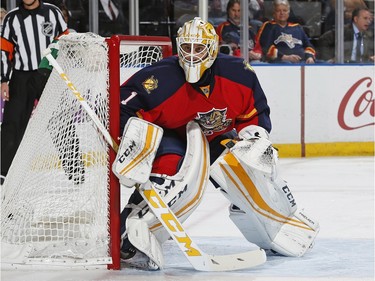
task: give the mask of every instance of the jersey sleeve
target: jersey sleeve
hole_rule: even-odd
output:
[[[121,129],[123,129],[128,119],[135,116],[153,123],[159,118],[161,105],[173,95],[174,95],[185,81],[183,76],[177,74],[178,71],[183,71],[178,65],[178,61],[177,57],[168,57],[152,65],[142,69],[136,73],[121,86],[120,91],[121,105],[120,103]],[[160,110],[154,110],[158,108]]]
[[[300,27],[301,31],[302,35],[301,35],[303,43],[305,55],[305,59],[312,57],[315,61],[316,52],[314,47],[307,35],[303,29],[301,25]]]
[[[256,37],[256,49],[261,49],[262,51],[262,53],[265,57],[267,54],[268,50],[272,44],[271,32],[272,30],[272,22],[268,21],[264,23],[258,31]]]
[[[268,105],[267,99],[262,87],[254,70],[249,63],[240,58],[226,57],[222,62],[218,72],[220,76],[225,77],[225,83],[231,86],[227,86],[222,93],[224,95],[229,95],[225,92],[230,92],[228,100],[231,104],[230,108],[235,108],[236,112],[235,113],[234,128],[238,131],[249,125],[258,125],[270,132],[272,128],[270,117],[270,109]]]
[[[138,113],[144,111],[147,107],[146,103],[147,99],[139,81],[142,79],[142,73],[138,73],[140,74],[133,75],[125,84],[121,86],[120,91],[120,100],[121,98],[120,107],[120,120],[121,132],[122,132],[129,118],[137,116],[137,117],[142,118],[142,116]]]

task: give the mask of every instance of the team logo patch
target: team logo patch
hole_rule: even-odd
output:
[[[233,119],[228,119],[226,118],[227,108],[223,109],[217,109],[213,108],[213,109],[207,112],[198,112],[198,117],[195,118],[199,124],[202,130],[205,135],[211,135],[215,132],[218,132],[226,130],[229,125],[231,124],[232,120]]]
[[[210,92],[210,85],[206,86],[204,86],[200,87],[201,91],[203,92],[206,97],[208,97]]]
[[[143,87],[146,91],[149,95],[150,94],[152,90],[156,89],[158,86],[158,80],[154,78],[153,74],[151,77],[147,79],[142,83]]]
[[[50,22],[43,22],[41,25],[42,30],[42,34],[48,37],[54,36],[53,35],[53,24]]]

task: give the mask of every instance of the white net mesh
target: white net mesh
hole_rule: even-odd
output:
[[[163,56],[162,48],[159,46],[144,46],[130,45],[122,44],[120,50],[120,80],[121,84],[126,81],[129,77],[140,69],[144,67],[152,64],[160,60]]]
[[[2,263],[38,264],[43,263],[73,265],[108,264],[112,262],[109,252],[110,237],[108,227],[108,219],[109,147],[95,125],[57,72],[53,70],[38,105],[31,118],[23,139],[1,190],[1,225]],[[59,52],[57,61],[71,82],[95,112],[104,126],[108,128],[109,124],[108,89],[109,78],[108,63],[108,47],[104,38],[91,34],[72,33],[61,38],[59,42]],[[119,55],[121,68],[121,83],[139,69],[162,58],[161,49],[157,47],[131,46],[127,48],[125,42]]]
[[[108,173],[108,147],[88,116],[57,72],[53,71],[28,126],[24,137],[2,189],[1,224],[2,242],[17,245],[32,243],[32,248],[26,259],[48,260],[50,262],[58,262],[62,258],[72,258],[76,262],[83,258],[88,259],[97,258],[108,261],[108,247],[109,239],[107,227],[108,219],[108,195],[107,191]],[[58,62],[76,88],[95,111],[103,124],[108,125],[108,100],[107,83],[108,79],[107,56],[107,46],[102,38],[84,34],[76,34],[60,39]]]

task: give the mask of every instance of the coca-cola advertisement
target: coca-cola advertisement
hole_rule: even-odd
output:
[[[258,65],[254,67],[263,89],[266,93],[271,110],[271,118],[273,126],[270,136],[274,144],[283,146],[279,153],[285,156],[285,151],[289,150],[286,156],[297,156],[302,155],[301,150],[315,148],[314,155],[340,155],[340,150],[346,155],[350,154],[355,155],[357,147],[361,146],[361,152],[372,154],[373,149],[375,122],[374,118],[375,112],[375,104],[374,85],[375,69],[374,65],[328,65],[282,66]],[[342,145],[345,151],[340,147]]]
[[[345,130],[355,130],[363,127],[370,126],[374,126],[375,123],[374,118],[375,107],[374,86],[373,82],[374,77],[363,77],[354,83],[348,90],[344,96],[340,104],[338,111],[338,122],[341,128]]]

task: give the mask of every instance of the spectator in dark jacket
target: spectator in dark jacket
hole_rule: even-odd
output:
[[[374,63],[374,37],[373,30],[369,29],[373,20],[373,16],[368,8],[358,8],[353,11],[352,18],[352,22],[344,26],[344,62],[353,63]],[[320,59],[332,63],[336,62],[335,51],[335,28],[323,34],[319,39],[320,53]]]
[[[235,56],[241,56],[240,45],[240,33],[241,15],[240,0],[230,0],[227,5],[227,20],[219,25],[216,29],[216,31],[219,37],[220,51],[222,52],[231,54]],[[255,42],[255,34],[250,25],[249,30],[249,39],[248,43],[249,61],[260,60],[261,56],[260,52],[254,52]],[[228,46],[229,50],[226,52],[224,52],[222,46]]]

